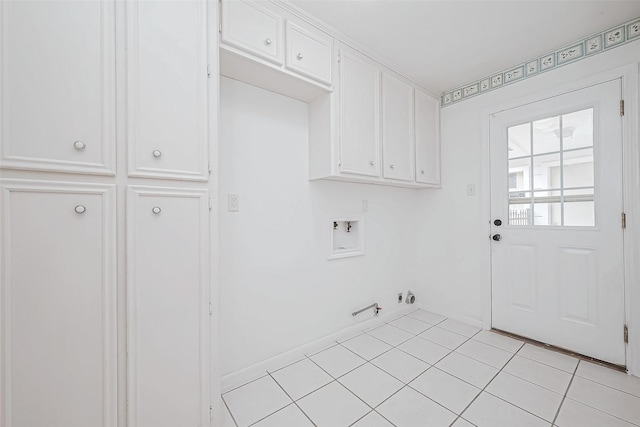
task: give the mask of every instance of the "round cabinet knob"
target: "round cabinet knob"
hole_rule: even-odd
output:
[[[152,154],[153,154],[153,156],[157,158],[161,157],[162,154],[161,151],[158,150],[154,150]]]
[[[86,208],[84,206],[80,205],[76,205],[74,209],[76,213],[80,214],[84,214],[82,213],[86,212]]]
[[[80,141],[75,141],[74,144],[74,148],[78,150],[82,150],[85,149],[86,145],[84,142]]]
[[[152,208],[152,212],[155,214],[160,214],[161,212],[161,208],[156,206]]]
[[[494,225],[496,226],[500,226],[502,225],[502,221],[500,219],[496,219],[495,221],[494,219]]]
[[[270,38],[266,38],[264,42],[265,42],[266,45],[270,45],[272,44],[272,40]]]
[[[492,239],[495,241],[500,241],[502,238],[500,234],[496,234],[492,236]]]
[[[424,176],[425,172],[424,170],[423,170],[421,170],[421,174],[423,174]]]
[[[303,57],[302,53],[298,53],[297,58],[298,60],[302,60],[303,58]]]
[[[394,169],[394,165],[392,163],[390,166],[391,169]]]
[[[372,167],[374,165],[374,161],[371,161],[369,162]]]

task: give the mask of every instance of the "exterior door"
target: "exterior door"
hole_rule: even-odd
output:
[[[491,117],[491,144],[492,322],[493,327],[616,364],[625,365],[625,346],[623,336],[624,310],[623,237],[621,214],[623,209],[622,188],[622,142],[619,104],[621,97],[621,79],[608,82],[497,113]]]

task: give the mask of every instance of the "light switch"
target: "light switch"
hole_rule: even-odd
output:
[[[475,184],[468,184],[467,187],[467,196],[475,196],[476,194],[476,188]]]

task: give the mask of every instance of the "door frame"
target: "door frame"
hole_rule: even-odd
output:
[[[486,245],[482,257],[482,327],[490,330],[492,326],[492,290],[490,228],[491,215],[490,192],[491,187],[490,164],[490,121],[493,114],[598,84],[618,78],[622,79],[622,95],[625,102],[625,117],[622,122],[623,182],[623,204],[627,219],[623,238],[625,287],[624,292],[625,322],[631,332],[626,349],[627,371],[632,374],[640,377],[640,339],[633,339],[634,333],[639,338],[640,322],[640,304],[632,306],[631,301],[640,301],[640,265],[634,265],[633,261],[640,258],[640,157],[638,116],[639,80],[638,62],[626,66],[599,73],[591,77],[537,92],[483,109],[481,113],[482,145],[481,177],[482,181],[478,192],[481,200],[481,222],[483,226],[483,234],[486,238]],[[621,326],[620,334],[624,333]]]

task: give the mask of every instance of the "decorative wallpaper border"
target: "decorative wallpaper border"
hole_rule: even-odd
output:
[[[591,36],[583,40],[567,45],[562,48],[514,67],[496,73],[453,90],[445,92],[441,97],[441,106],[445,107],[475,96],[497,89],[508,84],[526,79],[571,63],[617,47],[627,43],[640,40],[640,17]]]

